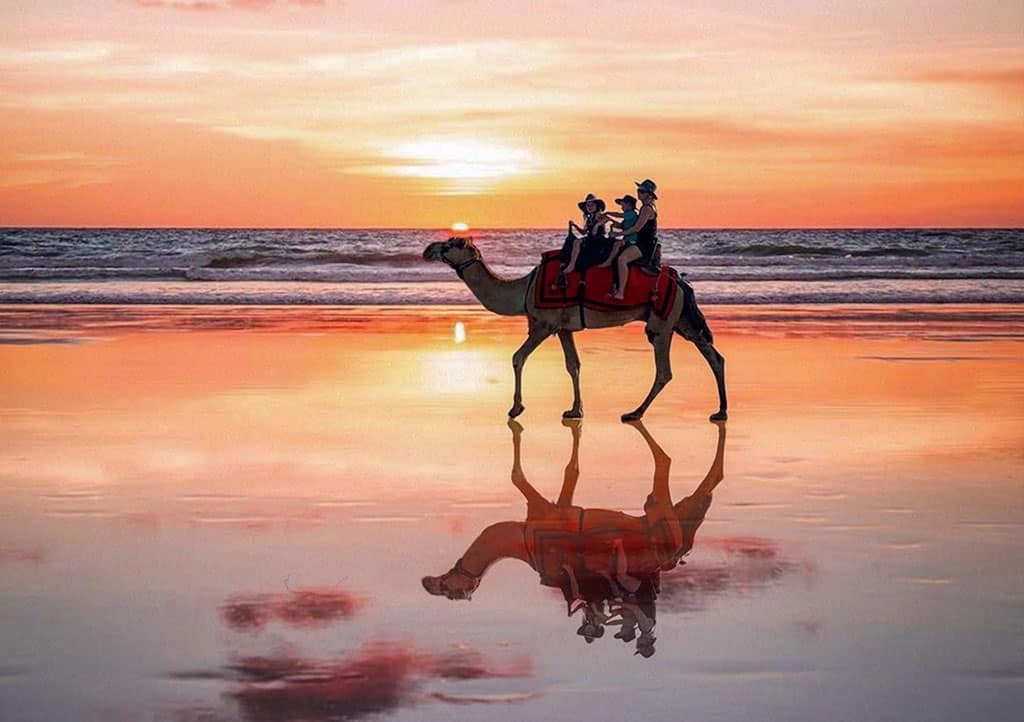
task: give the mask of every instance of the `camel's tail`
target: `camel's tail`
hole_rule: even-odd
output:
[[[713,344],[714,338],[705,318],[696,301],[693,289],[686,281],[680,280],[679,284],[684,300],[683,310],[674,330],[682,336],[692,341],[696,342],[702,339]],[[695,331],[697,338],[690,338]]]

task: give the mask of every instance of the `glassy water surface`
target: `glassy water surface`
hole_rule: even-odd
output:
[[[981,330],[972,344],[925,332],[857,336],[771,333],[740,312],[722,320],[719,344],[729,358],[734,415],[724,427],[705,421],[715,402],[710,374],[692,348],[674,349],[675,378],[639,427],[618,423],[651,382],[649,351],[638,327],[581,336],[585,420],[564,426],[559,417],[571,394],[556,343],[537,351],[526,369],[526,413],[515,426],[503,419],[511,388],[508,358],[523,329],[455,308],[374,318],[349,310],[313,324],[307,316],[251,308],[247,332],[200,324],[189,310],[153,310],[149,320],[65,308],[61,321],[24,317],[0,347],[0,517],[0,718],[8,721],[123,720],[543,719],[1006,719],[1024,702],[1024,458],[1021,453],[1024,359],[1006,324]],[[467,340],[453,341],[455,321],[465,322]]]

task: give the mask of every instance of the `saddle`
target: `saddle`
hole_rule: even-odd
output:
[[[679,289],[679,274],[672,268],[664,265],[656,271],[647,266],[631,265],[628,270],[629,276],[624,298],[620,300],[608,297],[614,281],[613,268],[595,266],[568,274],[563,288],[557,284],[561,270],[560,251],[554,250],[543,253],[535,287],[535,306],[541,309],[557,309],[577,306],[591,310],[612,311],[632,309],[643,306],[650,306],[652,313],[661,318],[666,318],[674,303]]]

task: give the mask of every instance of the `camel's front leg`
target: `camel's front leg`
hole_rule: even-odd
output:
[[[569,428],[572,434],[572,448],[570,458],[564,470],[563,482],[557,502],[558,507],[572,507],[572,502],[580,471],[579,464],[579,447],[582,428],[579,421],[566,420],[562,423]]]
[[[564,412],[562,416],[566,419],[577,419],[582,418],[583,414],[579,378],[581,364],[574,341],[573,333],[568,331],[559,331],[558,336],[561,343],[565,359],[566,368],[572,380],[573,392],[573,404],[571,409]]]
[[[672,339],[672,329],[668,330],[651,336],[651,340],[654,350],[656,370],[655,379],[647,396],[637,409],[620,417],[624,423],[641,419],[649,406],[672,377],[670,358],[670,351]]]
[[[551,504],[530,483],[527,479],[521,465],[521,441],[523,428],[517,421],[509,420],[508,425],[512,432],[513,442],[513,464],[511,472],[511,480],[518,490],[522,493],[528,504],[528,513],[531,508]]]
[[[714,422],[725,421],[728,417],[727,409],[728,405],[725,380],[725,357],[710,343],[703,340],[694,344],[708,363],[715,377],[720,405],[719,410],[710,416],[710,420]]]
[[[510,418],[515,418],[521,414],[525,408],[522,403],[522,370],[528,357],[551,333],[531,328],[528,337],[513,355],[513,364],[515,385],[514,390],[514,402],[508,413]]]

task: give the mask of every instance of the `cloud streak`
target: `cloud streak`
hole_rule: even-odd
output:
[[[234,595],[221,608],[221,617],[228,627],[237,632],[260,632],[274,620],[295,628],[310,629],[325,628],[340,620],[350,619],[366,606],[366,600],[345,591],[334,589],[313,589],[297,590],[286,594],[268,594]]]
[[[279,4],[308,7],[323,7],[326,0],[288,0],[280,3],[276,0],[130,0],[132,4],[138,7],[148,9],[167,9],[194,12],[212,12],[228,10],[263,11],[268,10]]]
[[[981,68],[965,68],[930,70],[910,75],[906,78],[913,82],[929,84],[954,84],[983,86],[1024,95],[1024,67],[1012,67],[995,69]]]

